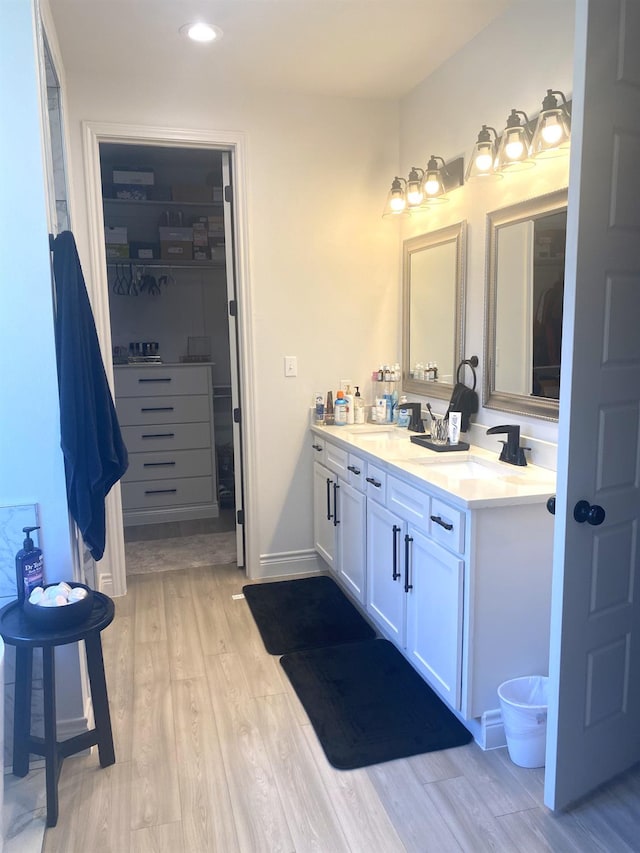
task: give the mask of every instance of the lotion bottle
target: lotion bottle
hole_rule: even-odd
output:
[[[19,550],[16,556],[16,578],[18,601],[22,603],[28,598],[32,590],[43,584],[44,571],[43,554],[41,549],[35,546],[29,534],[34,530],[39,530],[39,526],[22,528],[26,536],[23,543],[23,548]]]
[[[347,403],[347,424],[355,424],[355,405],[354,396],[349,385],[348,384],[345,393],[345,399]]]
[[[359,390],[359,386],[355,386],[354,405],[354,422],[357,424],[365,424],[365,406]]]

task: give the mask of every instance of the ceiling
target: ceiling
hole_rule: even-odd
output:
[[[512,4],[523,0],[49,0],[67,75],[95,73],[119,79],[166,79],[167,69],[178,68],[181,81],[193,74],[210,77],[211,86],[364,98],[398,98],[406,94]],[[201,19],[222,28],[224,36],[218,43],[204,45],[192,43],[177,31],[183,24]]]

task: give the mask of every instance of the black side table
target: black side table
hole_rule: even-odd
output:
[[[115,758],[100,633],[113,621],[115,610],[113,601],[102,593],[94,592],[93,610],[85,621],[71,628],[46,632],[26,619],[19,601],[12,602],[0,610],[0,633],[6,644],[16,646],[16,661],[14,717],[13,775],[24,778],[29,771],[29,755],[33,754],[45,757],[46,776],[47,826],[55,826],[58,818],[58,782],[62,763],[65,757],[75,754],[97,744],[101,768],[115,763]],[[80,641],[84,639],[95,722],[95,728],[61,742],[56,741],[55,673],[54,647]],[[31,735],[31,703],[33,648],[43,648],[44,738]]]

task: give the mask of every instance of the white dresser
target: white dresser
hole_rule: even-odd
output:
[[[116,407],[124,441],[129,454],[129,467],[122,481],[122,501],[125,526],[216,517],[220,514],[217,499],[213,406],[212,375],[211,366],[202,364],[146,364],[114,367]]]

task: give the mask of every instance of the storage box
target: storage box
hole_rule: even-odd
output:
[[[127,231],[127,226],[112,226],[114,227],[105,226],[104,230],[105,234],[105,243],[110,245],[127,244],[128,240]]]
[[[174,261],[185,260],[193,260],[193,243],[184,241],[160,241],[161,259]]]
[[[212,187],[206,185],[190,184],[172,184],[172,200],[176,202],[196,202],[209,203],[213,201]]]
[[[106,259],[129,259],[129,244],[118,244],[114,245],[106,244]]]
[[[160,248],[159,244],[154,242],[132,241],[130,245],[130,257],[136,259],[143,260],[158,259],[160,256]]]
[[[140,167],[130,167],[122,166],[113,170],[113,183],[116,184],[153,186],[155,181],[153,169]]]

